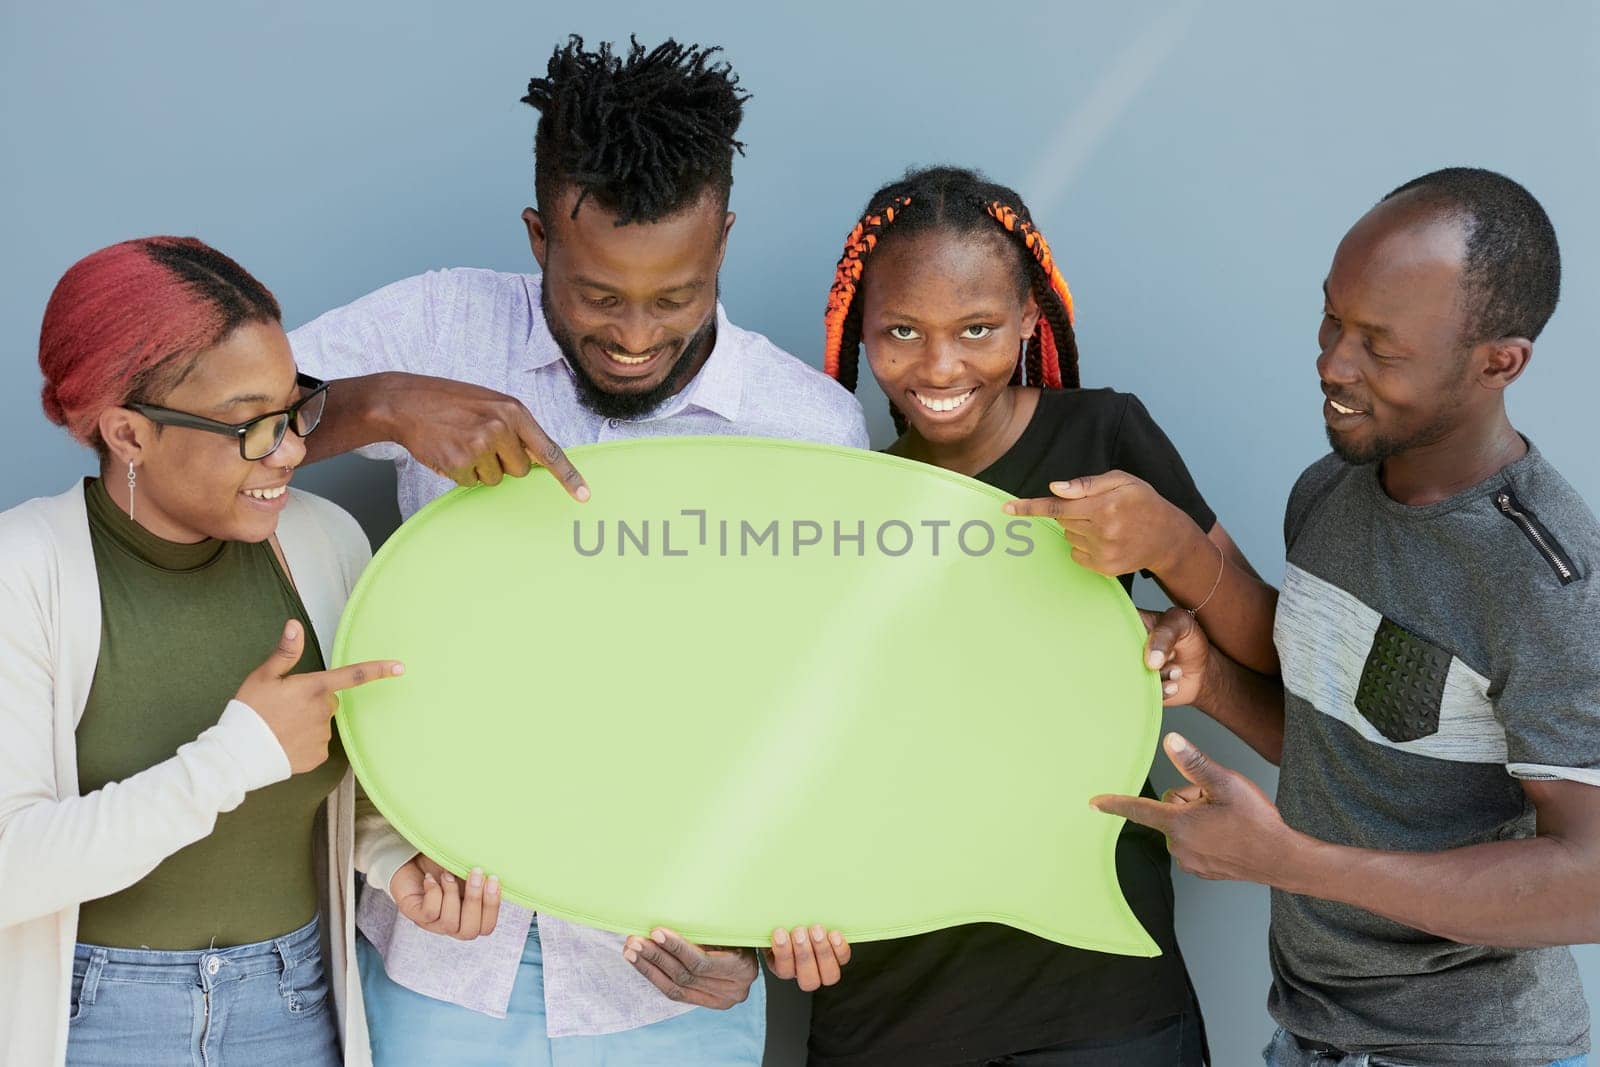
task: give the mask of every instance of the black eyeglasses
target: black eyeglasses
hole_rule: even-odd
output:
[[[230,424],[153,405],[129,403],[125,406],[160,424],[196,429],[237,438],[241,457],[247,461],[256,461],[266,458],[279,448],[291,425],[300,438],[308,437],[317,427],[324,412],[328,383],[300,372],[296,377],[296,385],[307,392],[289,408],[262,414],[239,424]]]

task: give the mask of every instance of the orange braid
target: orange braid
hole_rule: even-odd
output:
[[[829,293],[825,315],[824,371],[831,377],[838,379],[844,328],[864,270],[864,258],[876,246],[879,231],[894,220],[897,208],[903,208],[911,203],[910,197],[898,197],[882,210],[881,214],[869,214],[857,223],[846,239],[843,254],[837,265],[835,277]]]
[[[1051,289],[1061,300],[1070,324],[1074,321],[1072,296],[1064,279],[1056,267],[1047,241],[1031,222],[1021,219],[1013,209],[995,200],[985,206],[987,211],[1009,231],[1021,233],[1026,246],[1038,261],[1050,280]]]
[[[1019,217],[1015,210],[997,200],[985,204],[986,210],[1008,231],[1021,235],[1026,247],[1035,258],[1048,279],[1051,290],[1060,299],[1070,326],[1074,320],[1073,302],[1069,288],[1056,266],[1047,241],[1032,223]],[[1057,342],[1052,328],[1045,317],[1041,315],[1034,334],[1042,354],[1042,384],[1048,388],[1061,388],[1063,384]]]

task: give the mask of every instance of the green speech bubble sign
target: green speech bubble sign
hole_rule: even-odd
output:
[[[546,474],[448,493],[409,520],[380,551],[353,593],[334,646],[336,664],[391,656],[407,663],[405,677],[344,692],[337,724],[357,775],[379,810],[415,845],[459,874],[476,865],[500,876],[508,900],[593,927],[635,934],[663,924],[702,944],[764,945],[775,926],[820,922],[859,942],[995,920],[1071,946],[1144,957],[1159,951],[1127,906],[1115,877],[1114,846],[1122,822],[1089,809],[1092,794],[1138,792],[1160,729],[1159,678],[1142,665],[1143,626],[1117,582],[1075,565],[1055,523],[1005,516],[1002,492],[938,468],[863,451],[748,438],[708,437],[616,442],[571,450],[594,495],[578,505]]]

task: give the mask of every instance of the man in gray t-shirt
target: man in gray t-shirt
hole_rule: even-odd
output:
[[[1600,591],[1591,575],[1600,563],[1600,525],[1581,498],[1506,418],[1503,390],[1521,374],[1559,293],[1559,255],[1548,217],[1521,185],[1486,171],[1457,168],[1428,175],[1399,188],[1359,221],[1341,243],[1326,281],[1318,365],[1332,454],[1307,469],[1293,489],[1286,516],[1287,568],[1274,623],[1282,686],[1212,652],[1187,616],[1168,614],[1152,645],[1183,669],[1184,694],[1282,767],[1277,802],[1173,735],[1166,748],[1191,784],[1159,801],[1098,797],[1097,807],[1163,829],[1181,866],[1202,876],[1256,881],[1272,887],[1270,1010],[1281,1027],[1265,1054],[1270,1065],[1460,1064],[1533,1065],[1582,1063],[1589,1044],[1589,1013],[1568,944],[1600,940]]]

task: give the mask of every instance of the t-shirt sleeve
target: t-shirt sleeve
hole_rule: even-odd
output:
[[[434,271],[392,283],[349,304],[331,310],[290,332],[288,336],[299,370],[329,382],[390,371],[439,376],[447,373],[440,361],[440,324],[447,316],[453,289],[449,271]],[[405,454],[398,444],[383,441],[357,450],[368,458],[396,460]]]
[[[1505,652],[1503,681],[1492,703],[1507,737],[1507,771],[1516,778],[1539,780],[1570,780],[1600,786],[1600,643],[1592,637],[1600,628],[1600,590],[1590,578],[1569,585],[1547,588],[1501,605],[1500,641]]]
[[[1178,451],[1138,398],[1130,395],[1126,400],[1113,451],[1114,466],[1147,482],[1165,499],[1187,514],[1208,535],[1216,521],[1214,513],[1203,498]]]

